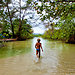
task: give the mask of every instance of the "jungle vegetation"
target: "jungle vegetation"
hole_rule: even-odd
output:
[[[1,32],[0,36],[2,39],[1,34],[4,35],[5,35],[6,38],[14,38],[18,37],[18,40],[25,39],[33,37],[32,32],[33,34],[32,26],[28,24],[27,23],[27,19],[23,18],[27,15],[25,14],[28,8],[29,9],[35,9],[36,12],[37,10],[37,14],[40,14],[41,22],[42,20],[44,24],[47,29],[44,34],[43,37],[46,38],[56,40],[63,40],[67,42],[75,42],[75,4],[74,0],[52,0],[54,1],[50,0],[26,0],[25,5],[22,6],[21,1],[21,0],[14,2],[16,1],[12,2],[11,0],[1,0],[0,3],[0,34]]]
[[[25,14],[28,8],[29,10],[30,8],[30,4],[32,0],[27,0],[25,4],[26,5],[22,5],[21,0],[17,1],[7,0],[1,0],[0,3],[0,37],[1,39],[5,37],[6,38],[18,38],[18,40],[26,39],[34,37],[33,36],[32,32],[33,34],[33,30],[31,28],[33,27],[31,25],[27,23],[27,19],[23,18],[27,15]]]
[[[45,38],[56,40],[63,40],[67,42],[74,43],[75,43],[75,4],[74,0],[53,0],[55,1],[47,0],[40,0],[38,1],[42,3],[41,4],[40,6],[39,3],[35,2],[34,3],[34,7],[38,14],[40,14],[41,19],[45,24],[46,29],[47,27],[47,32],[46,30],[43,36]]]

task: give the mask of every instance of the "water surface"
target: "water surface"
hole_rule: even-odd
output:
[[[20,41],[8,42],[6,43],[6,47],[0,48],[0,75],[75,75],[75,44],[69,44],[63,43],[60,41],[52,41],[46,40],[41,38],[41,42],[44,50],[43,54],[41,51],[41,59],[37,59],[35,53],[35,46],[34,46],[36,42],[36,39],[38,38],[34,38],[29,40],[24,41]]]

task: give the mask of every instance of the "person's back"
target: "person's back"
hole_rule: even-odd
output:
[[[40,49],[41,45],[41,43],[36,43],[36,49]]]
[[[37,43],[35,44],[36,52],[37,57],[41,58],[40,57],[40,47],[42,50],[43,53],[42,45],[41,47],[40,39],[37,39]],[[38,55],[39,52],[39,57]]]

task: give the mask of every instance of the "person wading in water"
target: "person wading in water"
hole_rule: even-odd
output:
[[[42,40],[38,39],[37,38],[37,43],[35,45],[36,51],[36,55],[39,59],[40,57],[40,47],[43,53],[43,51],[42,46],[40,42]],[[38,56],[38,54],[39,54],[39,55]]]

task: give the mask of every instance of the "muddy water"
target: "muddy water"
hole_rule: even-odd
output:
[[[6,43],[6,47],[0,48],[0,75],[75,75],[75,45],[73,44],[67,44],[63,43],[60,41],[52,41],[46,40],[41,38],[41,42],[44,50],[43,54],[41,51],[41,58],[39,59],[37,59],[35,53],[35,49],[34,44],[35,46],[36,40],[38,38],[34,38],[29,40],[24,41],[8,42]]]

